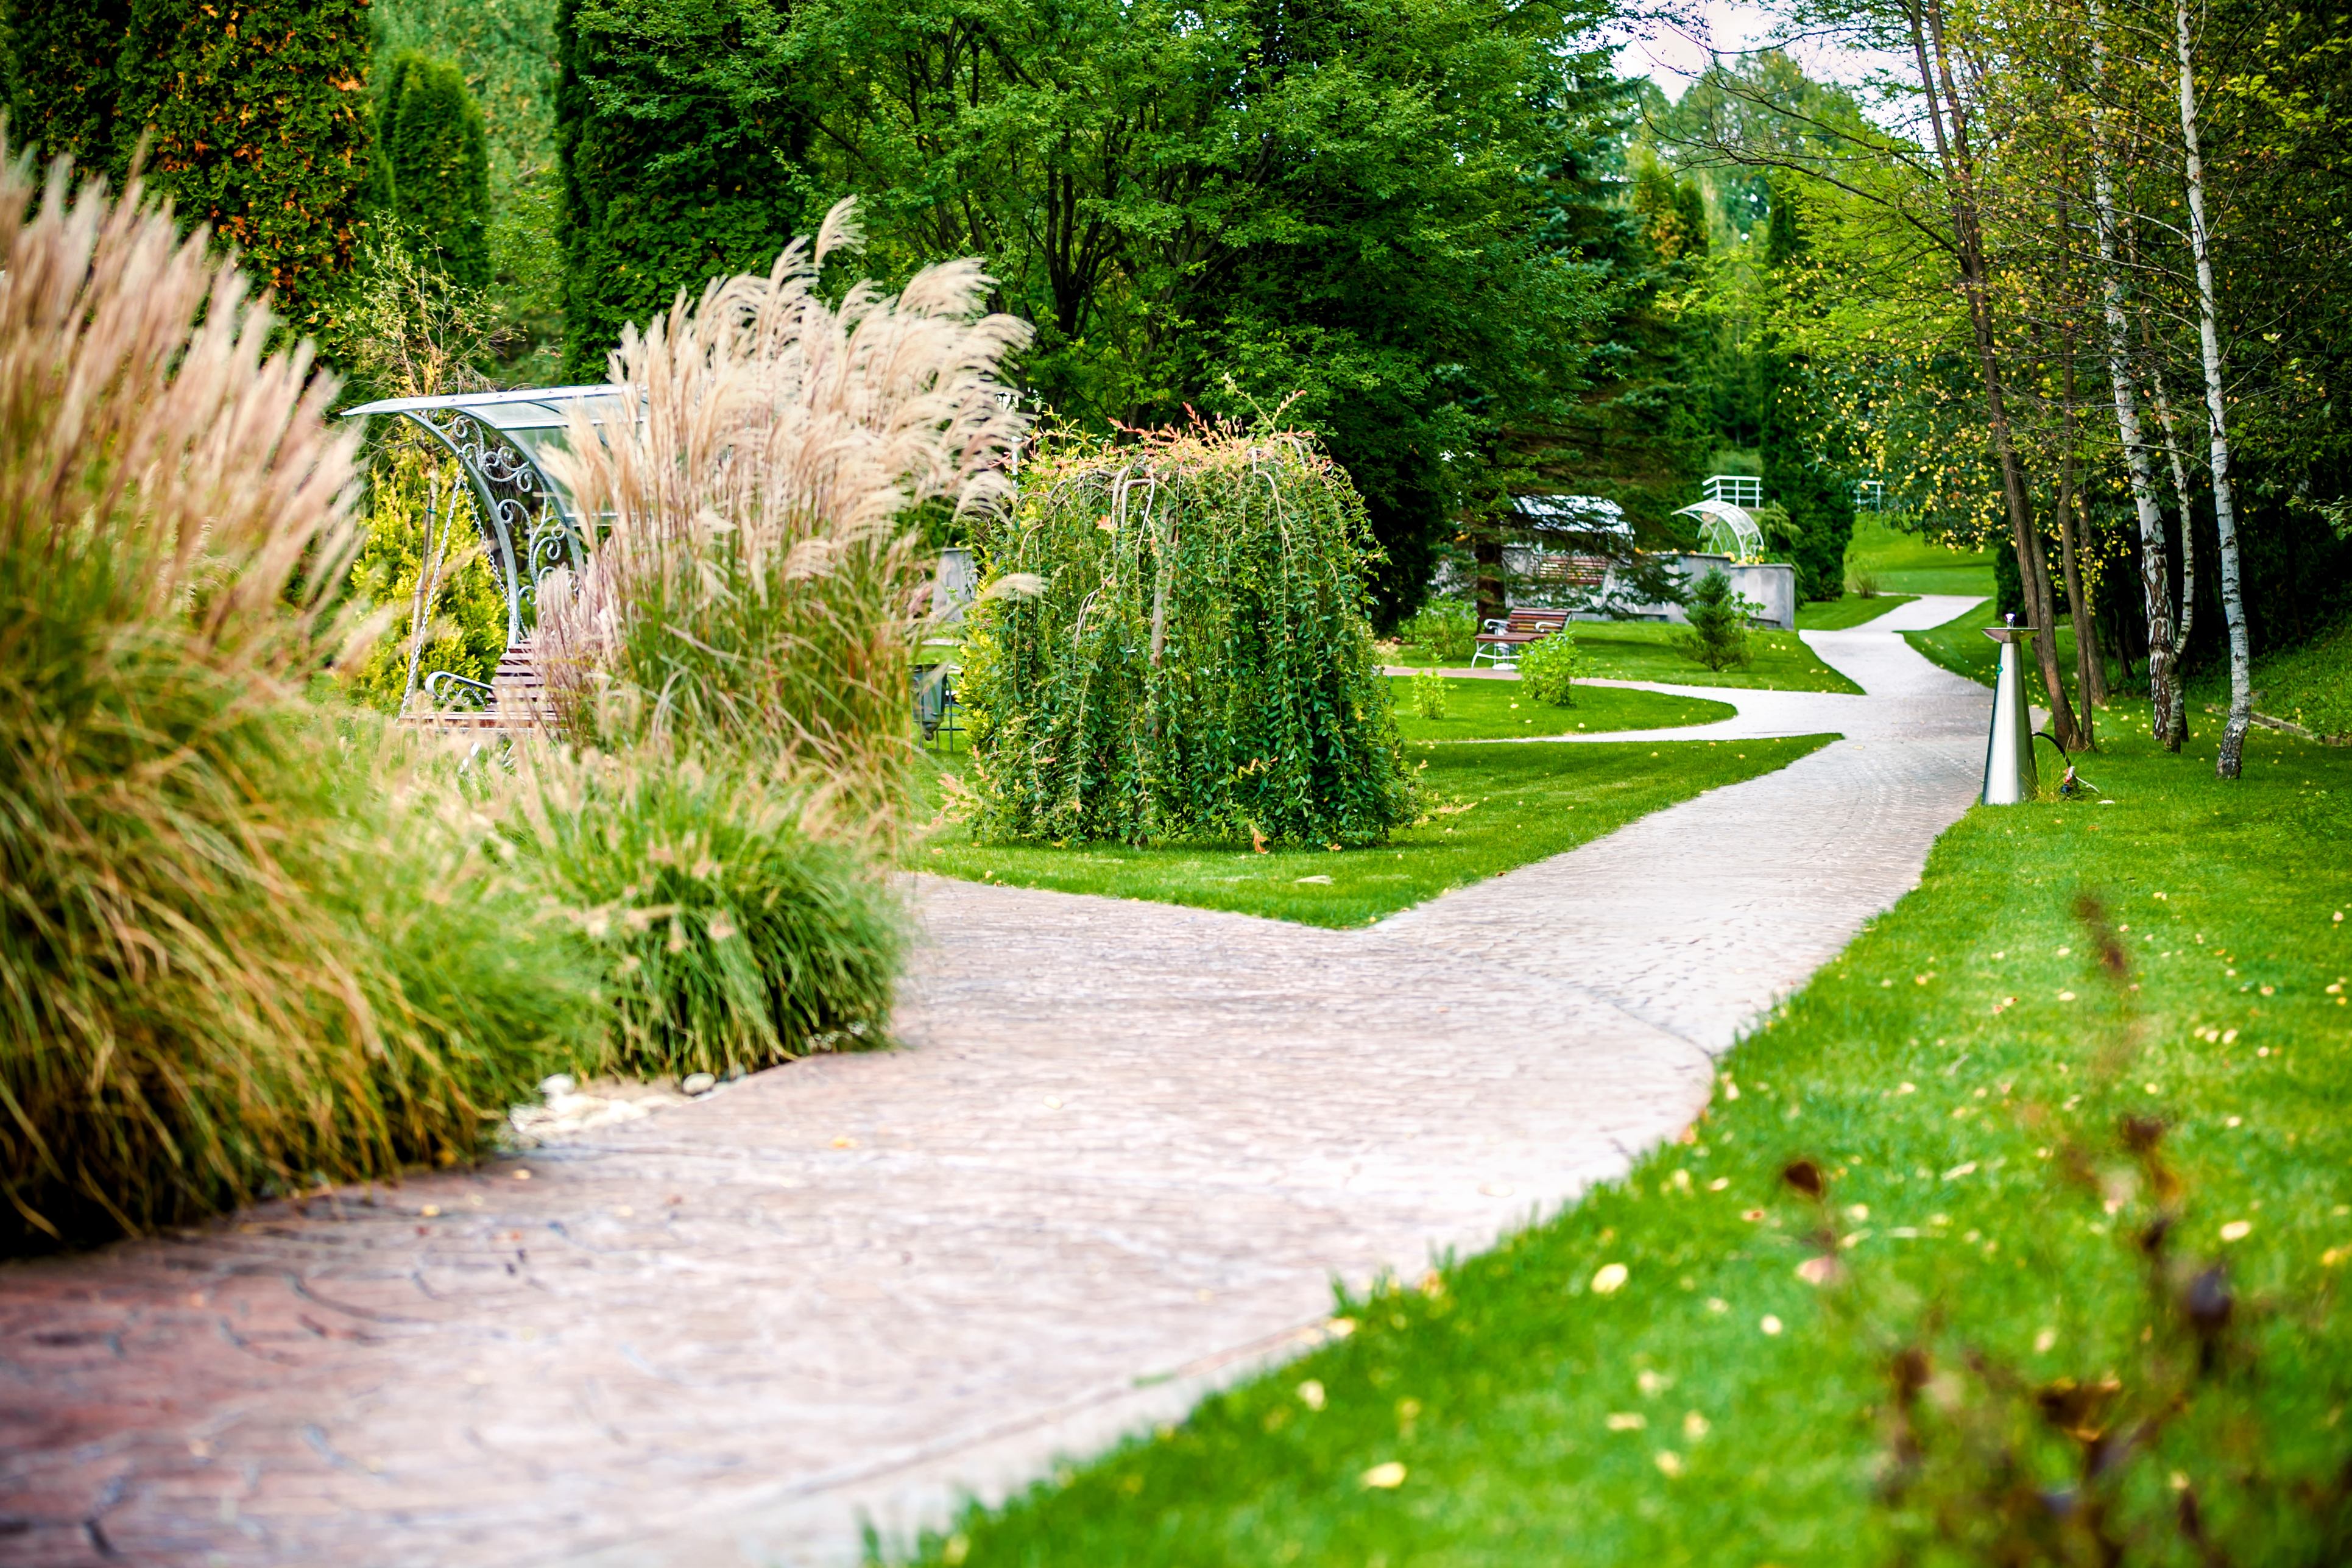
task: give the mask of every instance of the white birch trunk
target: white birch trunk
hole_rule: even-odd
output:
[[[2199,288],[2200,333],[2210,439],[2210,464],[2219,543],[2219,584],[2229,634],[2231,703],[2217,762],[2217,773],[2225,779],[2240,776],[2245,731],[2251,721],[2251,660],[2242,585],[2227,430],[2223,368],[2218,335],[2217,303],[2199,132],[2189,0],[2175,0],[2176,32],[2179,66],[2179,100],[2190,233]]]
[[[2179,688],[2165,529],[2129,370],[2128,328],[2117,261],[2116,198],[2103,121],[2094,139],[2094,192],[2108,365],[2116,413],[2141,542],[2140,563],[2146,609],[2152,732],[2160,742],[2175,736],[2181,696]],[[2106,76],[2105,22],[2104,0],[2090,0],[2095,68],[2103,86]]]

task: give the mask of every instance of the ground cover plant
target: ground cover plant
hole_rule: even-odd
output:
[[[1526,738],[1585,731],[1593,733],[1711,723],[1737,716],[1735,707],[1709,700],[1584,683],[1576,687],[1574,707],[1566,709],[1535,700],[1522,681],[1482,678],[1428,675],[1391,678],[1399,735],[1408,742]],[[1443,692],[1443,715],[1432,719],[1413,707],[1412,693],[1423,682],[1434,682]]]
[[[989,837],[1147,843],[1246,834],[1281,844],[1369,846],[1415,814],[1372,639],[1363,586],[1372,544],[1362,504],[1343,473],[1307,437],[1269,428],[1198,426],[1126,446],[1081,442],[1051,448],[1027,464],[1017,505],[974,520],[972,532],[992,584],[967,614],[959,697],[968,710],[976,829]]]
[[[58,167],[37,192],[26,160],[0,156],[0,1252],[102,1238],[323,1180],[360,1180],[473,1152],[514,1099],[595,1030],[593,988],[541,906],[484,854],[478,824],[400,780],[364,718],[337,721],[301,693],[344,634],[322,611],[354,542],[346,510],[354,447],[322,424],[332,380],[311,380],[307,349],[264,357],[274,322],[201,232],[184,239],[132,181],[119,205]]]
[[[1864,597],[1851,595],[1833,601],[1809,602],[1800,606],[1796,616],[1798,630],[1829,630],[1846,629],[1868,623],[1897,606],[1913,602],[1918,595],[1898,594]]]
[[[1937,846],[1920,888],[1878,920],[1722,1062],[1713,1103],[1683,1138],[1493,1251],[1338,1307],[1352,1333],[992,1512],[975,1510],[920,1549],[923,1562],[1240,1564],[1472,1562],[1878,1563],[2336,1562],[2346,1542],[2352,1339],[2336,1291],[2352,1244],[2352,864],[2311,851],[2352,835],[2352,752],[2256,733],[2242,782],[2214,781],[2210,741],[2170,759],[2144,736],[2108,742],[2109,805],[1977,808]],[[2093,1525],[2126,1546],[2097,1557]]]
[[[1113,844],[1004,844],[976,842],[971,827],[946,820],[906,858],[913,868],[961,879],[1218,909],[1328,927],[1360,925],[1457,888],[1573,848],[1649,814],[1712,788],[1775,770],[1828,742],[1822,736],[1774,741],[1419,745],[1408,747],[1430,807],[1426,820],[1397,829],[1386,845],[1336,852],[1318,847],[1284,847],[1259,853],[1247,840],[1140,848]],[[956,763],[933,763],[951,774]]]

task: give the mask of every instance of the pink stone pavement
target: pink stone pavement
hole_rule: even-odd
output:
[[[1950,618],[1962,601],[1922,601],[1860,629],[1807,636],[1868,698],[1705,689],[1742,710],[1706,738],[1840,730],[1847,738],[1774,774],[1709,793],[1584,847],[1349,933],[1161,906],[923,879],[924,950],[898,1022],[907,1050],[777,1068],[694,1103],[471,1171],[251,1212],[178,1236],[0,1269],[0,1564],[739,1565],[854,1562],[862,1522],[899,1542],[967,1490],[991,1497],[1323,1334],[1331,1282],[1418,1271],[1444,1248],[1474,1248],[1559,1205],[1685,1124],[1708,1094],[1712,1055],[1915,881],[1929,844],[1974,793],[1988,694],[1927,666],[1890,632]]]

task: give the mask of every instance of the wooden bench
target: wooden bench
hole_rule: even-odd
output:
[[[1520,649],[1566,627],[1570,614],[1567,610],[1513,608],[1506,619],[1489,619],[1483,623],[1472,658],[1473,668],[1483,659],[1496,666],[1516,664]]]

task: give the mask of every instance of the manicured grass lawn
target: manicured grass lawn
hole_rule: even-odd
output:
[[[974,845],[961,826],[946,826],[908,853],[909,867],[955,878],[1218,909],[1333,928],[1364,924],[1445,891],[1575,847],[1643,816],[1718,786],[1777,769],[1831,740],[1831,736],[1771,741],[1409,746],[1413,760],[1427,763],[1427,782],[1446,802],[1426,825],[1400,830],[1387,847],[1339,852],[1292,849],[1256,854],[1246,845],[1181,845],[1139,850],[1118,845]]]
[[[1571,628],[1583,659],[1579,675],[1694,686],[1717,686],[1749,689],[1819,690],[1858,693],[1860,689],[1824,665],[1794,632],[1750,632],[1750,663],[1719,672],[1710,671],[1675,647],[1672,640],[1685,628],[1653,622],[1578,622]],[[1427,668],[1434,662],[1426,648],[1404,644],[1392,663]]]
[[[1857,516],[1846,559],[1849,574],[1865,572],[1875,577],[1882,594],[1969,594],[1990,597],[1994,591],[1992,556],[1990,552],[1967,552],[1948,549],[1924,538],[1890,528],[1883,515],[1865,513]]]
[[[1571,707],[1560,708],[1537,700],[1517,680],[1454,678],[1444,679],[1446,716],[1433,721],[1417,716],[1408,700],[1410,678],[1391,679],[1399,733],[1407,741],[1453,741],[1647,729],[1710,723],[1737,716],[1733,706],[1704,700],[1615,688],[1579,685]]]
[[[1798,607],[1797,626],[1800,631],[1846,629],[1867,623],[1900,605],[1915,601],[1916,595],[1885,594],[1868,599],[1850,593],[1837,600],[1807,602]]]
[[[1958,1411],[1992,1409],[1968,1356],[2018,1380],[1998,1436],[2024,1467],[2009,1497],[2062,1500],[2084,1450],[2035,1415],[2032,1393],[2116,1378],[2121,1409],[2145,1411],[2155,1373],[2197,1364],[2179,1309],[2155,1310],[2135,1242],[2151,1222],[2151,1188],[2116,1157],[2083,1190],[2060,1181],[2070,1143],[2106,1151],[2125,1116],[2162,1120],[2161,1152],[2186,1184],[2168,1243],[2189,1274],[2218,1259],[2235,1304],[2227,1377],[2126,1464],[2127,1508],[2157,1543],[2139,1563],[2198,1562],[2168,1544],[2184,1486],[2242,1563],[2343,1560],[2249,1535],[2233,1474],[2334,1483],[2351,1450],[2352,1343],[2328,1284],[2352,1247],[2352,752],[2254,733],[2242,782],[2214,781],[2210,742],[2176,759],[2123,739],[2101,763],[2116,804],[1977,808],[1937,845],[1920,888],[1878,921],[1722,1063],[1715,1102],[1685,1140],[1494,1250],[1340,1309],[1354,1332],[991,1513],[972,1512],[924,1561],[978,1564],[1233,1564],[1860,1565],[1997,1560],[1915,1551],[1926,1521],[1874,1500],[1892,1444],[1893,1355],[1906,1344],[1927,1351],[1929,1456],[1949,1453]],[[2082,893],[2103,900],[2129,968],[2109,979],[2073,905]],[[1828,1172],[1828,1205],[1798,1199],[1780,1175],[1799,1156]],[[1990,1528],[1953,1474],[1930,1470],[1969,1529]],[[1795,1272],[1826,1245],[1846,1278],[1821,1288]]]
[[[2321,735],[2352,735],[2352,619],[2301,646],[2255,658],[2252,683],[2257,694],[2255,710],[2304,726]],[[2218,729],[2218,720],[2205,711],[2208,705],[2226,710],[2230,698],[2227,662],[2218,661],[2196,672],[2189,686],[2191,730]]]

